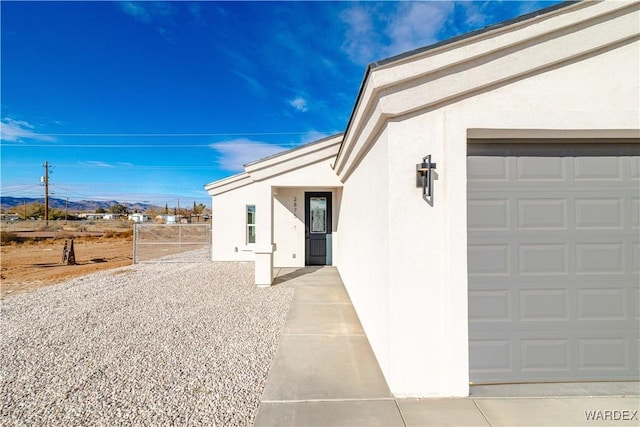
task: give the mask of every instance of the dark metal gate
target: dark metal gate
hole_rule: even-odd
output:
[[[142,223],[134,225],[134,246],[133,251],[134,263],[181,262],[201,262],[211,260],[211,224],[146,224]]]

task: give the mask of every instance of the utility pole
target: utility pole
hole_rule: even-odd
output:
[[[65,223],[67,222],[68,214],[68,195],[66,198],[65,216]]]
[[[49,212],[49,168],[48,161],[45,161],[44,168],[44,174],[45,196],[45,225],[48,226]]]

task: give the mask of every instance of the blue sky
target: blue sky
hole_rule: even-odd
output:
[[[210,206],[211,200],[203,188],[204,184],[242,171],[242,164],[345,130],[367,64],[558,3],[533,1],[313,2],[1,2],[1,195],[19,197],[42,197],[44,190],[40,183],[45,160],[51,165],[50,187],[53,197],[131,202],[148,201],[161,205],[176,206],[178,198],[186,206],[195,201]]]

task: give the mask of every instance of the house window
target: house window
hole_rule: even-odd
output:
[[[256,242],[255,221],[255,205],[246,205],[246,222],[247,232],[246,236],[247,236],[246,240],[247,244],[252,244]]]

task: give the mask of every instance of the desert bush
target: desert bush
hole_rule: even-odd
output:
[[[105,238],[131,238],[133,235],[133,230],[129,229],[120,231],[117,231],[109,229],[104,231],[102,237]]]
[[[63,231],[57,231],[55,235],[55,239],[70,239],[74,238],[74,234],[73,232]]]
[[[4,245],[9,244],[15,242],[20,242],[21,240],[17,235],[16,233],[8,231],[0,231],[0,244]]]
[[[119,237],[124,238],[132,238],[133,236],[133,230],[131,229],[127,229],[129,230],[120,231],[119,233]]]

